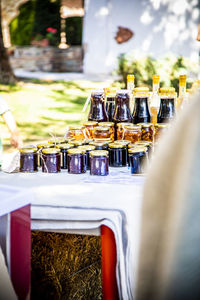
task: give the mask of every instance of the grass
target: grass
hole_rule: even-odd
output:
[[[82,113],[82,109],[91,89],[106,87],[108,83],[100,82],[83,81],[67,82],[62,81],[58,82],[48,81],[32,80],[30,81],[21,81],[14,85],[8,86],[0,85],[0,95],[4,97],[8,103],[12,111],[18,126],[25,145],[31,144],[50,139],[52,134],[58,136],[64,136],[68,124],[79,124],[87,119],[89,106],[85,113]],[[9,132],[1,119],[1,136],[3,140],[4,150],[9,151],[14,150],[10,147],[9,136]]]

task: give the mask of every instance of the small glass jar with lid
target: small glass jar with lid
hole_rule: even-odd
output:
[[[141,174],[145,173],[145,165],[147,158],[147,149],[144,147],[134,147],[129,149],[129,160],[131,172],[131,174]]]
[[[58,144],[57,143],[56,148],[60,149],[61,153],[61,169],[67,169],[67,151],[72,148],[73,148],[73,145],[71,144],[65,143],[67,144]]]
[[[36,145],[36,146],[38,150],[38,167],[41,167],[42,165],[42,150],[45,148],[50,148],[54,147],[54,145],[49,143],[40,143]]]
[[[102,150],[95,150],[90,152],[90,175],[92,175],[105,176],[109,174],[109,155],[108,151]]]
[[[128,150],[128,145],[131,144],[131,141],[127,140],[117,140],[113,143],[126,145],[126,151],[127,163],[127,165],[129,161]]]
[[[143,123],[149,123],[151,122],[151,118],[149,108],[149,89],[146,87],[139,87],[134,89],[134,99],[135,97],[134,103],[133,118],[133,122],[134,124]]]
[[[93,131],[96,126],[98,126],[98,122],[94,121],[86,121],[88,122],[84,122],[83,125],[85,127],[85,131],[87,136],[87,138],[93,138]]]
[[[61,168],[61,158],[60,149],[56,148],[44,148],[42,151],[42,172],[49,173],[56,173],[60,172]]]
[[[77,148],[79,146],[85,145],[86,140],[84,139],[80,139],[82,140],[71,140],[70,139],[69,144],[73,145],[74,148]]]
[[[110,127],[102,126],[98,126],[94,128],[93,133],[93,138],[96,139],[101,139],[110,138],[111,136]]]
[[[108,121],[111,122],[113,121],[113,117],[115,109],[115,101],[116,93],[116,89],[112,88],[107,88],[106,90],[105,88],[106,104],[106,109],[108,117]]]
[[[167,131],[170,127],[169,123],[157,123],[156,125],[155,123],[154,134],[154,143],[156,143],[162,134]]]
[[[86,173],[86,151],[82,149],[74,148],[76,149],[69,149],[68,152],[68,173],[73,174],[77,174]]]
[[[94,150],[95,150],[95,146],[89,145],[82,145],[84,146],[80,146],[77,148],[85,151],[86,151],[86,169],[89,170],[90,170],[90,152]]]
[[[104,90],[93,90],[91,93],[91,100],[90,109],[88,117],[88,121],[104,122],[108,121],[108,118],[105,106]]]
[[[110,129],[110,138],[113,142],[114,140],[114,132],[115,134],[114,122],[101,122],[97,125],[105,127],[109,127]]]
[[[137,125],[133,126],[125,126],[124,129],[124,139],[127,140],[131,141],[131,143],[133,143],[137,141],[141,140],[141,126]]]
[[[127,164],[127,158],[126,145],[124,144],[115,143],[111,143],[110,145],[109,143],[109,165],[112,167],[125,167]]]
[[[77,140],[83,139],[88,137],[87,136],[86,132],[85,127],[81,125],[77,126],[70,125],[68,128],[68,129],[66,133],[65,138],[69,138]]]
[[[124,138],[124,127],[127,126],[134,126],[134,125],[133,123],[129,123],[126,122],[122,123],[118,123],[117,126],[117,132],[116,136],[117,140],[123,140]]]
[[[160,88],[160,107],[157,118],[157,123],[166,123],[170,121],[175,117],[176,111],[176,101],[177,95],[175,91],[175,88],[171,87],[169,88]]]
[[[24,147],[19,150],[20,154],[20,169],[19,167],[20,172],[25,172],[30,173],[37,172],[38,168],[37,161],[38,159],[37,154],[37,150],[39,150],[35,147]]]
[[[153,142],[153,138],[154,132],[153,123],[139,123],[138,125],[142,126],[141,127],[141,139],[142,141],[146,141]]]

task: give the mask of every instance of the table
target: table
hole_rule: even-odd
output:
[[[0,185],[0,245],[2,249],[7,265],[15,291],[19,299],[27,299],[30,291],[30,268],[31,246],[30,212],[30,203],[32,200],[32,194],[28,191],[21,188],[14,187],[2,185]]]
[[[111,168],[109,176],[103,177],[89,176],[88,174],[76,175],[70,175],[65,171],[58,174],[45,174],[40,172],[33,174],[23,174],[21,173],[9,174],[0,173],[0,179],[2,183],[14,182],[18,186],[25,187],[31,189],[35,199],[32,203],[31,210],[31,229],[36,230],[71,231],[82,230],[86,233],[91,229],[101,228],[102,245],[103,243],[102,252],[103,256],[102,260],[103,276],[107,279],[103,281],[104,299],[117,299],[116,286],[117,283],[119,299],[132,299],[134,292],[135,273],[136,271],[139,239],[140,214],[141,209],[144,178],[137,176],[131,176],[129,171],[125,168],[115,170]],[[112,254],[116,252],[116,257]],[[114,275],[116,269],[116,278]]]

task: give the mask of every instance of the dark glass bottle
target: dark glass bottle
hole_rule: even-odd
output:
[[[113,121],[113,119],[115,108],[115,102],[116,90],[112,88],[108,88],[107,90],[106,88],[106,109],[108,117],[108,121],[111,122]]]
[[[128,122],[132,122],[132,119],[130,109],[130,102],[129,91],[127,90],[121,90],[117,92],[116,99],[115,112],[114,110],[113,122],[117,123]]]
[[[138,148],[137,147],[129,149],[129,160],[130,164],[131,174],[141,174],[145,172],[145,162],[147,159],[146,149],[142,147]]]
[[[127,158],[126,145],[121,143],[112,143],[110,144],[109,145],[109,165],[113,167],[125,167],[127,164]]]
[[[25,148],[22,148],[18,151],[20,151],[20,172],[31,172],[29,173],[36,172],[38,170],[37,161],[37,148],[33,147],[29,147]]]
[[[96,150],[90,152],[90,175],[92,175],[105,176],[109,174],[109,162],[108,151],[102,150]]]
[[[105,106],[105,101],[103,91],[93,91],[91,94],[91,98],[90,111],[88,117],[88,121],[92,121],[103,122],[108,121],[108,117]]]
[[[84,150],[78,149],[74,148],[76,149],[69,149],[68,152],[68,173],[73,174],[77,174],[86,173],[86,151]]]
[[[149,110],[148,102],[149,98],[149,89],[145,87],[141,87],[143,88],[135,88],[135,101],[133,113],[133,122],[134,124],[143,123],[149,123],[151,122],[151,118]]]
[[[42,150],[42,172],[49,173],[56,173],[60,172],[61,168],[61,158],[60,149],[54,148],[47,148]]]
[[[165,89],[167,88],[161,88],[160,91],[160,107],[157,118],[157,123],[166,123],[170,121],[174,118],[176,112],[175,111],[175,100],[176,96],[175,89],[173,88]]]

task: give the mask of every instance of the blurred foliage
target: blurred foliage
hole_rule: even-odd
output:
[[[66,32],[67,44],[72,45],[81,45],[82,43],[82,36],[83,18],[81,17],[70,17],[66,19]]]
[[[13,20],[10,24],[10,29],[11,43],[14,45],[18,45],[20,46],[25,45],[29,45],[32,37],[34,24],[35,12],[35,1],[29,1],[20,7],[19,11],[19,15],[15,18]]]
[[[133,56],[122,54],[118,57],[118,65],[117,74],[121,76],[121,78],[124,88],[126,85],[126,80],[127,74],[135,74],[135,86],[148,86],[150,89],[152,86],[152,77],[155,73],[160,75],[160,86],[174,86],[178,93],[178,87],[179,75],[183,74],[187,74],[187,88],[190,88],[193,80],[197,77],[198,71],[198,64],[189,60],[189,59],[181,56],[177,58],[174,54],[169,54],[162,58],[156,60],[150,56],[136,58]]]

